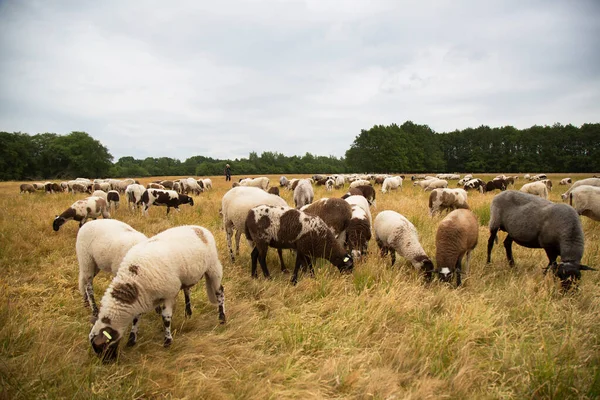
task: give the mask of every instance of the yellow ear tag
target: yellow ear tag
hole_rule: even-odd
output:
[[[349,261],[349,257],[347,255],[343,260],[344,262],[348,262]]]
[[[107,331],[103,331],[103,335],[109,340],[113,339],[112,338],[112,337]]]

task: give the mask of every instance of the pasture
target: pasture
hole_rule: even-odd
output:
[[[228,256],[225,234],[219,214],[221,199],[231,185],[221,176],[212,177],[213,189],[194,197],[195,206],[182,205],[180,214],[172,211],[167,219],[165,207],[150,207],[148,218],[129,211],[123,195],[120,209],[111,215],[149,236],[178,225],[197,224],[213,231],[224,270],[226,325],[219,325],[216,306],[208,304],[203,282],[192,289],[193,316],[184,319],[183,294],[179,296],[172,324],[174,340],[171,348],[164,349],[161,317],[151,312],[142,316],[137,346],[129,348],[122,343],[119,362],[105,365],[96,357],[89,344],[90,314],[77,288],[78,266],[75,253],[77,222],[69,221],[57,233],[52,230],[53,218],[86,194],[19,194],[19,182],[0,182],[0,398],[13,399],[51,398],[96,398],[281,399],[292,398],[413,399],[436,398],[475,399],[571,398],[592,399],[600,397],[600,272],[585,271],[578,292],[561,295],[557,281],[541,272],[548,262],[543,250],[513,246],[516,267],[509,268],[502,244],[494,246],[491,265],[486,265],[489,207],[494,193],[469,192],[469,203],[479,220],[479,243],[473,254],[469,276],[460,289],[437,282],[426,285],[403,257],[392,268],[390,258],[381,259],[374,238],[369,245],[369,255],[356,265],[352,275],[342,275],[328,262],[318,261],[314,278],[302,274],[295,288],[280,271],[276,251],[270,250],[267,260],[273,280],[250,278],[250,251],[242,235],[240,255],[233,264]],[[424,250],[435,260],[435,233],[442,216],[428,217],[428,194],[407,179],[402,190],[383,194],[377,185],[377,208],[372,210],[373,218],[382,210],[394,210],[404,215],[417,227]],[[584,265],[600,268],[600,223],[581,216],[585,235]],[[93,282],[98,303],[112,277],[101,272]],[[555,185],[549,199],[557,203],[567,187],[557,185],[565,175],[549,175]],[[315,199],[342,196],[348,188],[326,192],[323,186],[315,188]],[[293,267],[294,255],[284,250],[287,267]],[[281,189],[281,195],[293,206],[292,193]],[[279,176],[270,176],[272,186],[277,186]],[[516,190],[526,182],[521,178],[516,182]],[[571,175],[574,181],[588,176]],[[491,175],[475,175],[487,181]],[[144,185],[154,178],[140,179]]]

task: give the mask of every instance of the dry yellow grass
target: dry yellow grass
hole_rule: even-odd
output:
[[[579,292],[561,296],[556,282],[540,273],[547,260],[543,250],[531,250],[514,245],[516,268],[507,266],[502,245],[494,247],[492,265],[485,264],[490,194],[469,193],[469,201],[481,223],[479,240],[466,284],[459,290],[437,283],[426,287],[402,258],[392,269],[389,258],[380,259],[373,239],[370,244],[370,255],[348,276],[341,276],[335,267],[320,261],[314,279],[302,275],[296,288],[279,272],[276,254],[271,250],[268,261],[274,280],[250,279],[249,249],[242,239],[241,255],[232,265],[227,256],[225,236],[219,215],[220,201],[229,186],[220,175],[212,178],[215,189],[196,197],[196,205],[165,217],[165,208],[152,207],[148,219],[129,212],[125,204],[112,216],[149,235],[180,224],[202,224],[214,233],[223,264],[228,323],[218,325],[216,306],[208,305],[202,284],[192,290],[193,316],[185,320],[181,299],[173,317],[174,341],[171,349],[162,348],[162,323],[152,312],[143,316],[138,344],[132,348],[121,347],[121,356],[116,364],[103,365],[94,354],[87,339],[90,328],[89,313],[77,289],[78,268],[74,248],[78,224],[68,221],[58,233],[51,230],[52,219],[83,195],[57,194],[18,195],[19,181],[0,184],[0,397],[14,399],[53,398],[164,398],[211,399],[300,398],[453,399],[598,398],[600,394],[600,277],[598,272],[584,272]],[[440,217],[428,217],[427,194],[406,181],[403,190],[382,195],[378,186],[376,213],[390,208],[404,214],[416,225],[427,254],[435,256],[435,233]],[[600,268],[600,224],[582,217],[586,239],[585,264]],[[98,300],[112,278],[101,272],[94,282]],[[318,186],[315,198],[343,195],[344,189],[328,193]],[[550,199],[557,202],[565,188],[555,186]],[[291,192],[282,191],[282,196],[293,205]],[[288,264],[293,265],[293,255],[284,252]],[[556,185],[561,176],[551,176]],[[280,176],[271,176],[274,185]]]

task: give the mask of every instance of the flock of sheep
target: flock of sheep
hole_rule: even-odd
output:
[[[240,237],[243,232],[251,249],[251,275],[256,278],[258,263],[265,277],[270,277],[266,256],[269,247],[277,249],[282,272],[287,270],[282,255],[282,249],[293,249],[297,255],[290,282],[296,285],[300,270],[312,272],[315,258],[327,259],[343,273],[352,273],[355,261],[365,255],[369,241],[374,236],[382,257],[390,254],[393,266],[397,254],[405,258],[429,281],[436,277],[443,281],[456,280],[457,287],[468,272],[470,256],[478,241],[479,222],[468,206],[468,190],[502,190],[491,202],[487,256],[488,263],[498,230],[508,232],[504,244],[508,261],[513,266],[512,243],[531,248],[544,248],[549,260],[547,268],[559,278],[564,289],[568,289],[581,277],[581,270],[593,270],[581,263],[584,247],[584,237],[579,214],[600,221],[600,178],[583,179],[574,183],[562,197],[572,205],[554,203],[546,199],[551,183],[544,175],[532,178],[547,190],[532,194],[526,190],[506,190],[514,181],[514,177],[499,176],[487,183],[475,178],[447,174],[430,177],[412,176],[413,184],[429,192],[429,214],[449,212],[438,224],[435,240],[436,265],[422,248],[416,227],[404,216],[393,210],[380,211],[372,220],[371,207],[375,207],[376,190],[373,182],[380,184],[382,196],[393,190],[402,190],[403,176],[316,176],[306,179],[280,179],[279,187],[270,187],[267,177],[242,179],[226,192],[221,201],[221,212],[231,261],[239,254]],[[164,346],[172,343],[171,322],[174,302],[180,289],[184,291],[187,316],[191,315],[189,289],[204,277],[208,299],[218,306],[219,321],[225,323],[223,273],[213,234],[205,228],[193,225],[174,227],[149,238],[123,222],[110,219],[109,209],[112,201],[118,207],[118,199],[107,197],[113,192],[126,195],[131,209],[143,206],[142,214],[147,215],[150,204],[176,208],[181,204],[194,204],[190,193],[197,194],[212,187],[212,183],[204,181],[199,191],[201,180],[189,179],[154,182],[145,187],[134,181],[95,181],[78,180],[65,183],[68,190],[76,192],[81,185],[89,193],[94,189],[102,192],[76,202],[53,220],[54,231],[70,219],[81,222],[75,247],[79,266],[79,287],[85,302],[92,309],[93,325],[89,337],[93,350],[106,362],[117,358],[119,344],[128,326],[132,324],[127,343],[130,347],[136,343],[140,315],[154,309],[162,315],[165,331]],[[100,270],[116,275],[102,298],[100,310],[96,305],[92,285],[94,277]],[[349,191],[341,198],[314,199],[314,185],[324,185],[326,189],[343,187],[349,180]],[[294,208],[278,195],[280,187],[293,191]],[[63,186],[46,182],[43,189],[50,192]],[[457,180],[462,188],[448,188],[448,180]],[[101,215],[104,219],[84,223],[89,218],[95,219]],[[23,184],[20,191],[27,193],[30,189]],[[234,231],[236,244],[234,253],[232,242]]]

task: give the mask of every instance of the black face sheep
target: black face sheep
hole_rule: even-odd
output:
[[[91,221],[87,223],[78,231],[76,243],[76,252],[79,265],[79,289],[84,299],[84,304],[91,307],[93,316],[98,316],[98,309],[94,299],[93,280],[96,274],[101,270],[115,275],[122,260],[131,247],[147,239],[145,235],[135,230],[126,223],[112,219]]]
[[[461,266],[462,258],[466,255],[464,270],[465,276],[469,270],[469,263],[472,250],[476,247],[478,240],[478,231],[479,225],[476,217],[470,210],[458,209],[451,212],[440,222],[436,235],[436,272],[442,281],[449,282],[452,280],[454,274],[456,274],[457,287],[462,284],[462,280],[463,270]]]
[[[295,249],[297,253],[295,268],[291,280],[292,284],[296,284],[300,266],[313,272],[312,259],[317,258],[326,258],[343,273],[350,273],[353,268],[353,259],[346,251],[322,219],[288,207],[277,207],[265,205],[260,205],[250,210],[247,214],[245,234],[248,241],[253,250],[251,254],[252,262],[252,276],[257,277],[257,261],[260,263],[264,276],[269,278],[269,271],[266,264],[266,254],[269,246],[280,249]]]
[[[507,191],[496,196],[492,201],[490,209],[490,220],[489,224],[490,234],[487,251],[487,262],[491,263],[491,252],[499,229],[508,233],[504,242],[507,258],[510,265],[514,266],[514,259],[512,253],[512,245],[513,241],[522,246],[530,248],[543,248],[548,256],[549,262],[546,270],[550,269],[559,277],[564,289],[569,289],[574,282],[580,279],[582,270],[591,270],[592,268],[580,264],[584,249],[584,236],[580,220],[577,213],[571,206],[564,204],[556,204],[536,196],[516,191]],[[557,263],[557,256],[561,256],[561,262]]]
[[[417,231],[413,224],[401,214],[391,210],[387,210],[379,213],[375,219],[374,223],[374,227],[376,242],[383,257],[390,253],[393,266],[396,260],[396,253],[405,258],[418,270],[423,272],[427,280],[431,280],[434,267],[432,262],[425,252],[420,243]]]
[[[164,346],[168,347],[172,344],[171,323],[172,314],[177,295],[180,290],[184,291],[186,317],[191,315],[190,289],[204,277],[207,295],[210,302],[218,305],[219,320],[224,323],[226,318],[224,311],[224,290],[221,284],[223,272],[213,235],[205,228],[198,226],[179,226],[165,231],[132,247],[127,253],[120,265],[117,274],[103,296],[99,315],[88,336],[95,353],[105,361],[113,361],[117,356],[119,343],[128,325],[133,322],[133,326],[129,338],[128,345],[135,344],[140,314],[147,312],[162,304],[162,315],[165,332]]]
[[[95,219],[101,215],[104,218],[110,218],[106,201],[99,197],[92,196],[82,200],[79,200],[74,203],[61,214],[56,217],[53,222],[53,230],[57,232],[64,223],[70,220],[74,220],[79,222],[79,227],[81,227],[89,217]]]

